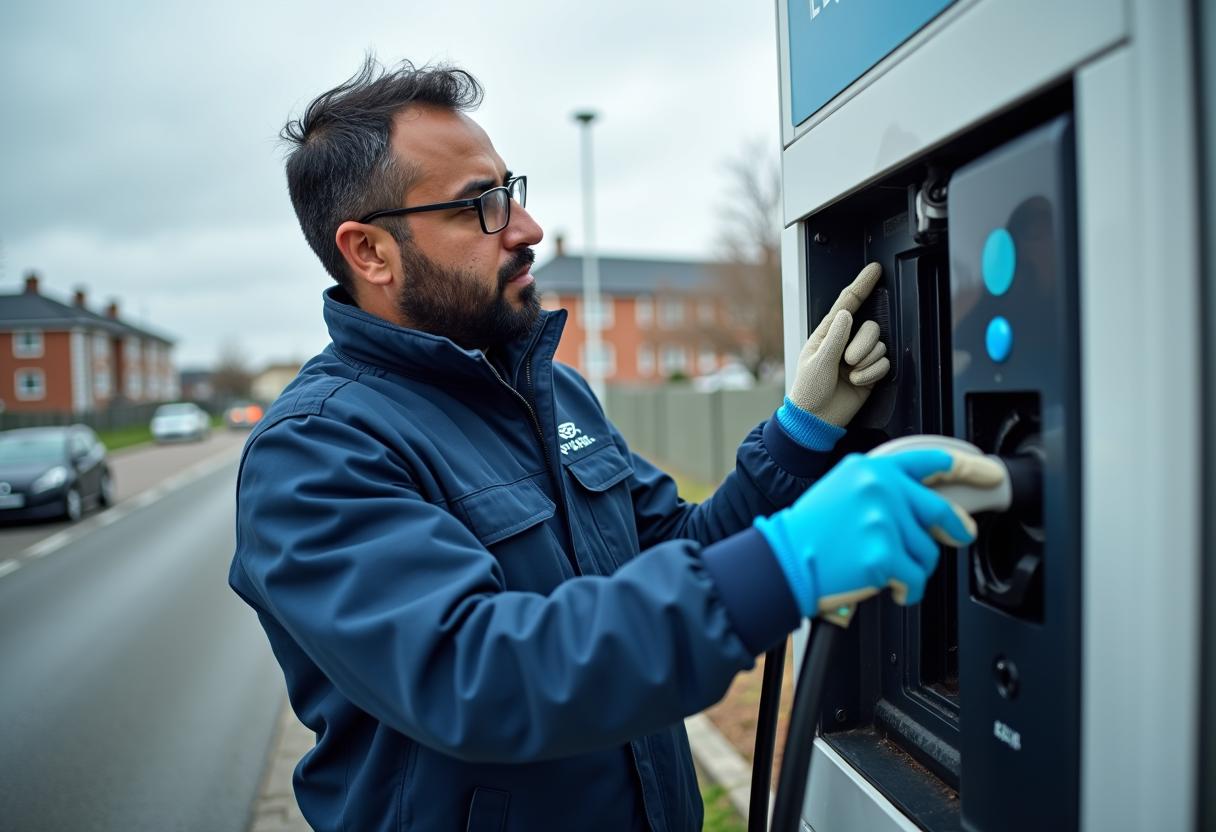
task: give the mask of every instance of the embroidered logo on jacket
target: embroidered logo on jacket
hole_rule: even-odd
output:
[[[585,435],[573,422],[565,422],[558,425],[557,431],[560,438],[567,441],[562,442],[559,447],[561,453],[566,456],[572,451],[576,451],[588,447],[596,442],[596,438]]]

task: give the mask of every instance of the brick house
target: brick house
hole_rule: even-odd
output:
[[[112,404],[133,404],[173,400],[178,396],[178,383],[171,359],[172,339],[121,321],[116,303],[110,303],[102,315],[87,308],[84,291],[77,290],[70,305],[41,294],[37,274],[29,273],[25,279],[24,290],[18,294],[0,295],[0,405],[7,412],[67,412],[81,414],[105,409]]]
[[[271,363],[252,378],[251,385],[251,392],[253,400],[266,404],[272,403],[298,374],[302,366],[300,362]]]
[[[730,315],[716,289],[715,262],[709,261],[654,259],[599,256],[603,359],[605,382],[633,384],[661,383],[676,373],[689,377],[710,373],[737,357],[721,348],[721,339],[711,335],[732,327]],[[567,254],[559,238],[555,257],[533,270],[544,309],[566,308],[570,314],[555,359],[586,372],[584,313],[582,295],[583,257]]]

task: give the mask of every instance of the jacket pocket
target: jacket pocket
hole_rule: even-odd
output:
[[[488,547],[525,530],[552,517],[555,511],[555,503],[531,480],[524,480],[519,482],[493,486],[462,498],[456,502],[465,523],[484,545]]]
[[[629,477],[633,472],[632,466],[614,445],[609,444],[599,450],[568,463],[566,467],[578,482],[587,490],[593,492],[604,492]]]
[[[466,832],[502,832],[505,826],[510,794],[505,791],[477,786],[470,805],[466,828]]]
[[[566,579],[573,576],[574,572],[549,522],[555,513],[555,504],[533,480],[523,480],[518,482],[492,486],[461,498],[453,503],[454,512],[495,558],[502,570],[506,588],[547,594]]]
[[[609,574],[638,553],[637,532],[632,500],[627,481],[634,471],[630,462],[615,445],[608,444],[592,453],[566,463],[566,469],[577,484],[571,491],[572,506],[584,528],[594,528],[598,533],[600,570],[602,574]],[[592,532],[589,537],[598,536]]]

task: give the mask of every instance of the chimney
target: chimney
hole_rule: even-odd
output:
[[[25,293],[30,294],[38,294],[39,284],[39,279],[36,272],[30,271],[25,275]]]
[[[561,257],[565,255],[564,235],[559,231],[555,236],[556,257]]]
[[[118,318],[118,304],[116,300],[111,300],[105,308],[105,313],[106,317],[117,320]]]
[[[86,299],[86,288],[83,286],[79,286],[74,289],[73,305],[78,308],[85,309]]]

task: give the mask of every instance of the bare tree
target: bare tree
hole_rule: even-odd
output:
[[[222,346],[219,359],[212,372],[212,385],[216,400],[221,403],[227,403],[239,399],[246,399],[250,397],[253,374],[241,349],[235,342],[228,341]]]
[[[715,325],[698,327],[696,336],[719,351],[739,355],[754,374],[760,376],[765,369],[780,365],[783,359],[783,326],[781,300],[780,241],[781,176],[776,154],[762,142],[750,142],[727,166],[729,189],[721,216],[713,292],[724,315]]]

